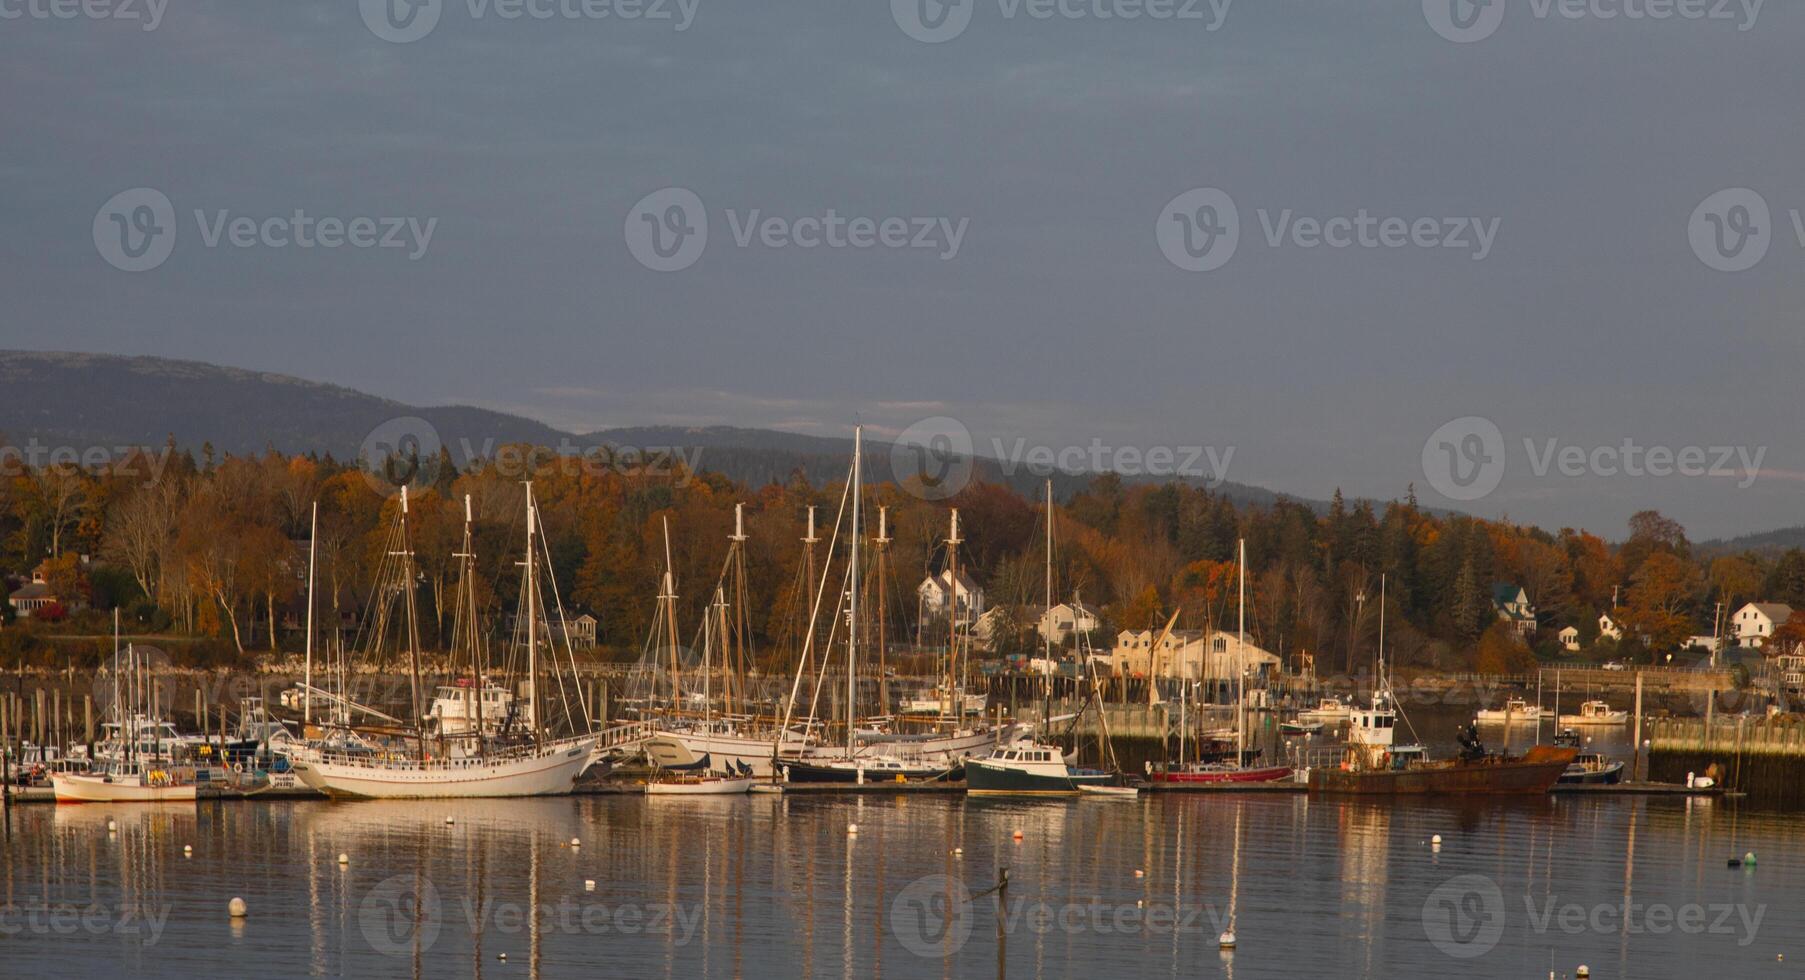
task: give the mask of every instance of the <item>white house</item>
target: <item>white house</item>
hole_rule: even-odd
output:
[[[1580,651],[1579,632],[1575,626],[1568,626],[1559,631],[1558,638],[1564,649],[1570,652]]]
[[[1155,652],[1156,631],[1124,631],[1118,633],[1111,659],[1117,673],[1129,676],[1145,676],[1156,671],[1159,676],[1207,680],[1233,680],[1239,666],[1257,674],[1275,672],[1281,663],[1279,658],[1249,642],[1242,646],[1235,634],[1220,630],[1173,630]]]
[[[1747,648],[1760,648],[1775,631],[1788,622],[1793,614],[1793,610],[1789,605],[1778,603],[1765,603],[1751,602],[1733,613],[1732,621],[1738,645]]]
[[[1710,635],[1692,635],[1682,645],[1682,649],[1692,649],[1714,654],[1718,652],[1718,638]]]
[[[19,619],[29,618],[39,612],[62,604],[62,600],[48,584],[42,566],[33,571],[30,582],[11,592],[7,599]]]
[[[1598,617],[1599,633],[1601,639],[1608,638],[1614,641],[1621,641],[1623,636],[1622,628],[1609,613],[1603,613]]]
[[[1520,636],[1528,636],[1537,630],[1537,610],[1522,586],[1505,583],[1494,583],[1492,590],[1492,600],[1499,618],[1509,623]]]
[[[1040,612],[1037,629],[1040,636],[1055,647],[1063,646],[1077,633],[1091,633],[1099,627],[1100,620],[1095,610],[1081,603],[1060,603]]]
[[[986,608],[985,593],[966,573],[960,572],[956,584],[949,570],[942,570],[939,574],[926,577],[917,589],[921,612],[924,618],[940,618],[946,615],[951,603],[956,602],[956,622],[963,624],[970,623],[984,614]]]

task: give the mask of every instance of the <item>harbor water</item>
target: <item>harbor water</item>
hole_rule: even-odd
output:
[[[976,800],[956,794],[758,795],[710,798],[576,797],[529,800],[406,802],[243,801],[179,805],[14,807],[0,858],[0,944],[6,976],[668,977],[1548,977],[1588,966],[1593,977],[1794,977],[1805,954],[1805,863],[1796,852],[1805,819],[1710,798],[1562,797],[1516,801],[1360,802],[1291,795],[1146,795],[1134,801],[1078,799]],[[1218,948],[1225,930],[1236,934],[1233,952]],[[230,917],[231,899],[243,898],[246,915]]]

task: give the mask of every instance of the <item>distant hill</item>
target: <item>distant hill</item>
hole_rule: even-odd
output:
[[[689,427],[653,426],[619,428],[584,434],[566,432],[529,418],[468,406],[417,407],[343,387],[283,375],[180,360],[81,353],[0,351],[0,438],[20,446],[34,440],[43,446],[163,446],[168,438],[192,451],[209,442],[221,454],[251,455],[272,447],[283,452],[329,454],[340,460],[355,460],[373,430],[391,420],[412,415],[427,420],[460,465],[473,450],[505,443],[557,444],[701,448],[700,467],[752,486],[787,480],[798,469],[816,483],[842,478],[852,450],[851,439],[728,426]],[[1022,467],[1010,473],[997,461],[978,457],[974,475],[1038,496],[1041,478]],[[1219,490],[1237,503],[1270,504],[1283,496],[1262,488],[1226,482]],[[1065,500],[1095,474],[1067,473],[1054,475],[1055,494]],[[875,441],[868,447],[874,458],[889,452],[889,445]],[[1300,501],[1321,509],[1323,501]]]
[[[1708,555],[1739,554],[1750,552],[1769,555],[1782,553],[1790,549],[1805,548],[1805,526],[1796,526],[1732,538],[1702,542],[1695,546],[1695,551]]]

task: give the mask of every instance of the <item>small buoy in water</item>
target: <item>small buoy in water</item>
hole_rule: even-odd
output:
[[[1014,831],[1012,836],[1014,840],[1019,841],[1023,839],[1023,833],[1019,830]]]
[[[585,891],[590,892],[594,892],[597,883],[592,879],[585,879],[584,883]]]
[[[1587,978],[1590,976],[1589,967],[1583,964],[1576,968],[1575,975],[1578,978]]]
[[[962,847],[955,847],[952,853],[956,856],[962,856],[963,852]]]
[[[444,821],[446,825],[453,825],[455,821],[454,817],[447,815]]]
[[[337,863],[341,865],[348,865],[349,861],[349,858],[347,854],[341,852],[341,853],[337,855]]]
[[[245,901],[240,897],[233,897],[228,904],[228,912],[230,917],[235,919],[246,917],[248,910]]]
[[[184,845],[183,850],[185,856],[192,854],[193,849],[191,845]]]
[[[107,831],[114,834],[117,830],[117,826],[115,821],[110,818],[107,822]]]
[[[1441,835],[1437,834],[1431,837],[1431,841],[1432,846],[1440,846],[1443,842]]]
[[[503,953],[497,953],[497,959],[503,961],[507,960],[507,955],[504,951]]]
[[[1134,877],[1138,879],[1143,878],[1145,874],[1144,870],[1140,869],[1136,869],[1134,872]]]
[[[574,837],[570,840],[569,845],[574,848],[581,846],[581,842],[579,838]]]
[[[1233,931],[1225,931],[1219,937],[1219,948],[1224,949],[1232,949],[1236,947],[1237,937]]]
[[[857,823],[848,823],[846,830],[846,834],[855,836],[859,833],[859,829]]]
[[[1144,900],[1137,899],[1136,905],[1137,909],[1144,908]]]

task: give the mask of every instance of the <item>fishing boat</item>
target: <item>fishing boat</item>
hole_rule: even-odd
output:
[[[1320,698],[1316,706],[1299,712],[1298,717],[1299,721],[1318,721],[1330,723],[1338,723],[1348,720],[1353,707],[1337,698]]]
[[[1183,761],[1185,741],[1181,724],[1180,764],[1152,769],[1149,774],[1154,783],[1179,784],[1257,783],[1272,782],[1289,778],[1295,773],[1293,767],[1282,765],[1260,766],[1252,763],[1259,753],[1248,748],[1246,734],[1245,664],[1241,662],[1241,653],[1246,647],[1245,624],[1245,541],[1238,545],[1238,631],[1236,663],[1236,722],[1233,730],[1234,753],[1230,761]]]
[[[1030,741],[1023,741],[996,749],[988,758],[969,760],[966,764],[967,793],[974,795],[1078,795],[1083,787],[1109,785],[1117,782],[1116,774],[1102,770],[1073,768],[1057,746]]]
[[[467,702],[475,715],[452,732],[428,717],[422,701],[419,661],[419,635],[414,599],[415,572],[408,529],[408,488],[402,488],[396,522],[385,551],[384,567],[395,577],[377,576],[390,603],[400,598],[411,667],[413,720],[403,720],[350,700],[346,672],[341,663],[338,720],[322,737],[295,744],[289,750],[292,769],[305,785],[335,798],[476,798],[567,794],[591,760],[594,741],[587,716],[562,699],[562,727],[573,734],[560,734],[540,690],[543,663],[539,630],[546,613],[540,592],[540,575],[550,577],[542,526],[530,483],[525,484],[526,544],[520,608],[524,634],[523,704],[508,704],[499,722],[484,717],[485,698],[476,697]],[[471,505],[466,496],[453,648],[453,660],[467,674],[472,691],[488,688],[485,646],[478,635]],[[371,644],[381,644],[392,612],[387,604],[375,604]],[[554,583],[551,591],[560,622],[566,622]],[[352,725],[352,712],[378,721]],[[554,641],[549,650],[555,674],[557,649]]]
[[[1525,699],[1518,697],[1507,698],[1504,708],[1482,709],[1476,712],[1476,720],[1483,724],[1538,724],[1542,719],[1543,712],[1541,706],[1528,704]]]
[[[1558,779],[1558,783],[1565,785],[1614,785],[1623,781],[1624,763],[1619,760],[1612,760],[1598,753],[1590,753],[1583,750],[1582,737],[1577,730],[1565,729],[1554,737],[1554,745],[1572,747],[1579,753]]]
[[[1379,643],[1374,690],[1368,707],[1351,712],[1348,741],[1337,762],[1310,766],[1307,781],[1311,793],[1367,795],[1456,795],[1545,794],[1578,754],[1574,748],[1538,744],[1522,757],[1489,754],[1484,748],[1474,724],[1459,734],[1462,752],[1453,760],[1431,760],[1421,744],[1399,744],[1396,739],[1398,721],[1409,722],[1398,707],[1385,668],[1385,579],[1382,575]]]
[[[779,764],[786,781],[802,783],[859,783],[872,782],[958,780],[964,776],[964,763],[946,764],[929,764],[879,752],[870,752],[847,758],[835,758],[787,760]]]
[[[1582,703],[1578,714],[1562,714],[1558,716],[1558,723],[1562,726],[1620,726],[1626,724],[1629,718],[1629,711],[1625,710],[1612,709],[1607,702],[1600,700],[1589,700]]]
[[[104,769],[88,772],[54,772],[50,776],[56,800],[60,803],[108,802],[113,803],[141,802],[148,803],[189,802],[197,799],[197,788],[192,771],[176,767],[164,768],[150,768],[141,763],[121,761],[109,764]]]

